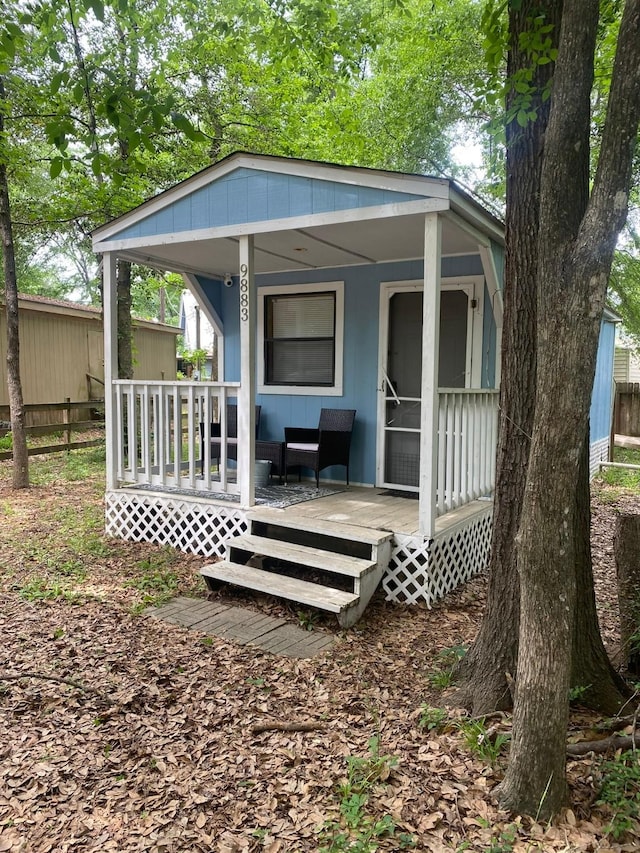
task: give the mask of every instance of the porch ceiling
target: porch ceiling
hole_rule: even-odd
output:
[[[424,253],[424,213],[413,214],[264,232],[255,235],[255,265],[257,273],[279,272],[421,258]],[[144,264],[174,271],[200,273],[215,277],[238,272],[238,236],[213,237],[209,235],[200,238],[192,232],[185,240],[181,234],[159,235],[156,240],[144,239],[138,247],[135,240],[127,240],[127,246],[118,251],[119,255]],[[478,251],[478,241],[445,215],[442,219],[442,255],[472,254]]]

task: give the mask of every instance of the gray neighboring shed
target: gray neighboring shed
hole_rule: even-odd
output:
[[[104,366],[102,317],[100,308],[28,294],[19,294],[20,366],[24,400],[26,404],[61,402],[68,398],[75,402],[104,398]],[[134,320],[134,378],[140,380],[174,380],[176,371],[176,338],[182,331],[177,327],[141,320]],[[3,357],[0,369],[0,407],[9,406],[6,376],[6,362]],[[6,354],[6,316],[3,304],[0,313],[0,350]],[[34,417],[41,413],[29,413],[29,423],[39,423],[43,419]],[[46,413],[45,420],[50,422],[52,413]]]

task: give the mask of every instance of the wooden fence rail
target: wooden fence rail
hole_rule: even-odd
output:
[[[24,405],[25,412],[63,412],[63,421],[26,427],[27,436],[39,436],[62,433],[63,440],[59,443],[43,446],[33,446],[28,448],[28,456],[59,452],[96,446],[104,444],[104,437],[80,441],[72,441],[72,433],[86,431],[92,429],[104,429],[103,400],[96,400],[75,402],[67,398],[63,403],[29,404]],[[76,420],[71,420],[71,413],[75,410],[97,410],[102,410],[102,419]],[[14,458],[12,450],[0,451],[0,461]],[[9,417],[8,407],[0,407],[0,419],[6,422]],[[10,428],[0,428],[0,438],[12,433]]]

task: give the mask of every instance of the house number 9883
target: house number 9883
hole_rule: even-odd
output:
[[[248,267],[245,263],[240,266],[240,280],[239,284],[240,296],[240,310],[241,320],[244,322],[248,321],[249,313],[249,288],[247,275],[248,271]]]

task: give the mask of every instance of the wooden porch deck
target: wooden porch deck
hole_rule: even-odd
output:
[[[294,504],[285,508],[272,508],[261,506],[261,512],[268,511],[286,516],[303,517],[390,531],[396,534],[411,536],[419,536],[418,507],[418,500],[411,497],[405,497],[389,494],[385,489],[370,487],[350,487],[345,491]],[[487,500],[477,500],[447,513],[436,520],[436,535],[444,533],[451,528],[461,524],[487,508]]]
[[[125,486],[123,490],[143,494],[148,493],[173,499],[178,496],[191,497],[210,505],[228,508],[235,507],[251,513],[251,509],[267,510],[283,517],[309,518],[387,531],[404,536],[419,538],[418,499],[409,495],[405,497],[398,493],[391,494],[385,488],[364,486],[349,486],[345,490],[318,497],[313,496],[314,489],[310,490],[310,497],[287,506],[271,506],[264,498],[259,504],[248,510],[237,502],[220,498],[216,493],[175,488]],[[436,518],[435,537],[445,534],[451,529],[463,524],[482,512],[486,512],[490,499],[485,498],[468,503]],[[274,498],[274,503],[278,503],[282,496],[281,490]],[[279,486],[279,490],[287,488]]]

